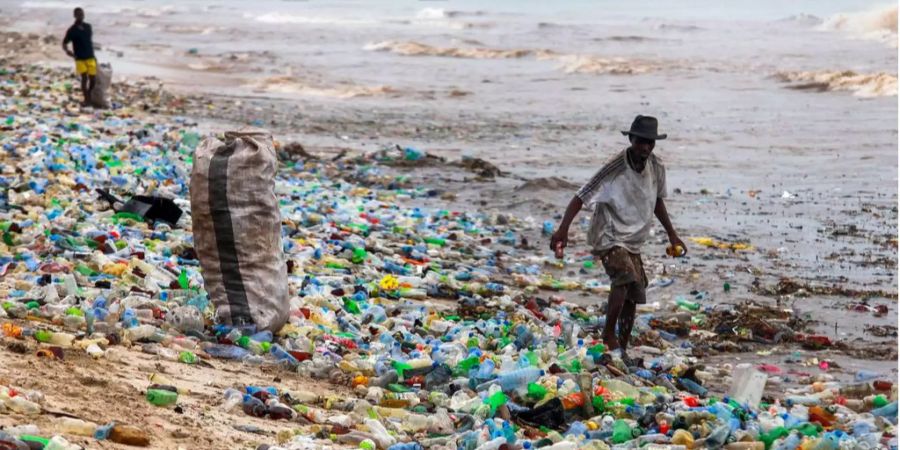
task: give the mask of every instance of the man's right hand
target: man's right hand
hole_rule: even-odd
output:
[[[562,252],[565,247],[567,247],[568,240],[567,231],[562,230],[558,230],[551,235],[550,244],[550,249],[555,253],[558,258],[562,256]]]
[[[70,50],[66,50],[66,54],[70,57],[74,59],[75,57],[74,53]]]

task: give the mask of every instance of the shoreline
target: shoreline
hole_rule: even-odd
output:
[[[680,313],[673,308],[676,297],[689,297],[693,291],[708,292],[704,306],[763,304],[768,312],[791,307],[807,323],[807,333],[825,335],[845,347],[806,351],[799,343],[750,341],[716,347],[701,333],[691,338],[702,363],[717,371],[737,360],[782,367],[781,382],[771,384],[766,394],[775,396],[824,374],[842,382],[852,379],[855,371],[876,369],[896,382],[896,328],[889,319],[897,316],[896,274],[884,274],[868,267],[896,268],[896,239],[890,237],[897,220],[896,198],[875,193],[845,201],[867,208],[863,220],[843,211],[829,224],[824,218],[840,206],[841,199],[810,191],[780,193],[781,187],[766,187],[761,194],[743,190],[716,193],[687,187],[676,192],[670,183],[670,210],[684,238],[711,236],[727,243],[748,241],[755,248],[745,252],[703,247],[690,241],[691,259],[675,262],[661,257],[665,242],[658,232],[646,246],[646,261],[653,280],[672,279],[673,284],[651,288],[646,312],[668,319]],[[171,121],[179,115],[208,131],[235,124],[258,121],[271,126],[281,144],[299,141],[312,154],[326,159],[347,150],[348,168],[370,165],[385,181],[405,177],[410,188],[434,189],[436,195],[402,199],[404,208],[417,206],[486,215],[487,224],[501,228],[505,219],[529,242],[517,249],[491,240],[487,245],[514,259],[525,255],[542,264],[549,252],[540,231],[542,221],[555,219],[572,192],[573,179],[553,180],[548,177],[503,176],[485,177],[449,163],[460,159],[464,151],[436,151],[448,161],[429,164],[377,162],[366,158],[365,152],[386,147],[388,143],[425,142],[448,131],[380,134],[377,112],[354,123],[361,137],[341,139],[343,124],[330,115],[295,132],[281,134],[302,118],[287,119],[286,102],[243,98],[237,107],[232,99],[198,95],[186,97],[150,87],[145,93],[136,81],[119,86],[134,96],[124,111],[142,104],[159,112],[133,112],[141,124]],[[142,354],[140,345],[129,349],[113,346],[123,359],[97,363],[78,353],[61,363],[35,358],[36,344],[28,342],[26,355],[11,354],[11,339],[3,338],[3,355],[17,362],[0,372],[0,378],[45,392],[49,404],[65,405],[78,395],[114,407],[108,410],[85,400],[81,416],[126,417],[139,422],[148,413],[147,425],[164,434],[161,449],[171,445],[193,447],[235,441],[248,445],[274,442],[278,431],[315,428],[251,418],[239,413],[212,412],[225,386],[255,382],[280,384],[291,390],[326,390],[337,396],[350,394],[346,386],[314,383],[309,379],[267,368],[235,368],[233,363],[212,362],[213,367],[190,367]],[[186,396],[186,414],[157,410],[143,403],[133,412],[128,403],[139,402],[146,376],[156,370],[172,374],[199,395]],[[584,222],[580,219],[573,227],[570,258],[563,267],[545,269],[559,279],[603,279],[602,269],[584,270],[587,253],[583,244]],[[556,296],[592,311],[605,301],[604,292],[580,289],[572,291],[537,290],[540,298]],[[848,306],[864,300],[888,308],[884,316],[848,311]],[[228,422],[250,423],[265,430],[265,438],[215,425]],[[833,250],[833,263],[857,268],[856,280],[842,279],[849,269],[836,268],[821,274],[819,268]],[[53,389],[67,379],[69,370],[80,373],[80,388]],[[94,121],[108,112],[84,112],[68,110],[74,120]],[[882,339],[865,328],[870,324],[885,326],[894,339]],[[320,163],[335,173],[336,179],[353,183],[339,166]],[[508,129],[490,123],[484,127],[499,140]],[[709,382],[716,393],[727,392],[725,378]],[[191,432],[201,426],[212,427],[214,436],[198,436]],[[56,422],[42,415],[38,425],[53,429]],[[749,229],[749,234],[714,231],[718,228]],[[856,291],[832,292],[827,289],[836,283]],[[816,368],[822,359],[832,362],[828,372]],[[16,416],[0,416],[0,423],[16,423]],[[402,117],[396,129],[408,128],[410,118]],[[786,272],[796,283],[779,285]],[[191,380],[215,378],[215,383],[199,384]],[[244,109],[249,108],[259,116],[247,119]],[[487,159],[504,171],[510,170],[506,165]],[[670,172],[680,171],[677,161],[670,166]],[[730,293],[723,293],[724,281],[731,285]],[[784,245],[797,234],[799,242]],[[150,96],[155,91],[165,102]],[[331,128],[315,130],[331,122]],[[50,371],[51,377],[36,376]]]

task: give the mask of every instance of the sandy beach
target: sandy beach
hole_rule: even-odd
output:
[[[299,13],[266,3],[252,16],[211,3],[201,8],[84,5],[103,43],[100,61],[112,63],[120,106],[104,113],[59,104],[74,122],[127,117],[144,124],[185,122],[204,135],[251,125],[269,128],[280,145],[297,141],[340,181],[355,183],[352,170],[333,166],[387,148],[414,148],[434,157],[411,163],[364,160],[346,164],[353,169],[371,163],[385,179],[403,179],[410,189],[434,190],[434,195],[395,199],[400,207],[470,212],[513,223],[521,240],[510,259],[549,260],[548,237],[540,232],[545,221],[559,222],[565,204],[607,156],[627,145],[620,133],[636,113],[654,113],[671,136],[657,148],[668,169],[668,210],[691,251],[688,259],[665,258],[666,235],[657,224],[644,256],[651,283],[645,313],[665,321],[680,314],[675,301],[702,291],[709,306],[761,307],[760,318],[786,308],[799,323],[798,333],[827,337],[833,344],[813,349],[798,340],[719,340],[692,333],[693,353],[712,374],[741,362],[776,365],[765,394],[776,397],[826,374],[837,382],[849,382],[863,369],[897,382],[897,154],[896,21],[885,24],[882,6],[813,14],[762,13],[740,20],[732,53],[716,50],[714,18],[634,19],[630,12],[606,19],[616,25],[601,33],[563,13],[533,22],[542,12],[507,16],[497,10],[418,8],[409,19],[386,5],[377,24],[388,24],[381,38],[373,36],[374,24],[329,10]],[[34,423],[43,431],[57,431],[59,418],[67,414],[102,424],[115,420],[143,427],[151,436],[151,448],[249,448],[286,441],[294,434],[315,436],[324,424],[278,422],[219,409],[224,388],[253,384],[341,399],[354,396],[348,382],[312,379],[274,367],[256,367],[209,359],[205,365],[185,365],[142,352],[142,346],[114,346],[102,360],[71,350],[62,362],[34,356],[40,344],[6,338],[0,351],[0,383],[43,392],[45,407],[65,414],[0,415],[0,426]],[[76,83],[49,22],[62,31],[70,14],[52,2],[1,3],[0,61],[4,67],[49,66],[45,81]],[[609,281],[600,268],[587,269],[587,214],[582,213],[573,228],[568,257],[563,267],[541,266],[557,279]],[[181,396],[179,411],[154,407],[142,399],[150,374],[166,375],[191,394]],[[308,33],[295,50],[282,43],[267,51],[249,44],[222,45],[224,30],[248,33],[247,40],[274,41],[298,29]],[[538,292],[593,310],[605,301],[605,291],[582,289]],[[726,394],[732,381],[723,375],[706,383],[711,391]],[[107,441],[73,438],[87,448],[126,448]],[[440,310],[456,311],[455,302],[429,299]],[[18,103],[27,104],[37,97],[25,91],[16,93]],[[197,16],[206,13],[219,19],[202,26]],[[779,39],[764,37],[767,29],[788,33]],[[321,55],[306,48],[323,39]],[[184,42],[159,44],[173,36],[184,36]],[[744,251],[716,247],[746,243]],[[505,252],[496,239],[485,246]],[[588,40],[599,47],[577,47]]]

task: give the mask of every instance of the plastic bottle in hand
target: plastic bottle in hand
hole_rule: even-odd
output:
[[[554,254],[557,259],[562,259],[564,255],[564,251],[563,247],[562,242],[558,242],[555,246],[554,250]]]

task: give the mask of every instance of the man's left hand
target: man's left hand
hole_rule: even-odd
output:
[[[670,244],[673,249],[679,246],[683,249],[683,251],[678,257],[686,256],[688,252],[687,246],[684,243],[677,235],[669,235]]]

